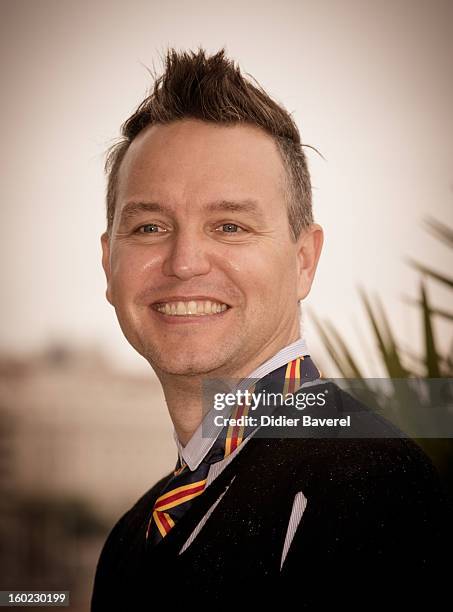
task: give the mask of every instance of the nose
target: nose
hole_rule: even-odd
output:
[[[168,276],[175,276],[182,280],[188,280],[195,276],[207,274],[211,268],[209,259],[204,240],[192,229],[188,228],[178,229],[171,241],[169,241],[169,249],[163,264],[163,273]]]

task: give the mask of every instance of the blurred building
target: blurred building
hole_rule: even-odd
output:
[[[172,426],[159,382],[153,376],[150,368],[150,377],[142,377],[114,370],[96,350],[75,351],[62,347],[54,347],[45,352],[25,359],[0,358],[0,404],[2,424],[0,478],[7,484],[21,490],[44,494],[81,495],[91,500],[101,514],[110,520],[126,509],[140,495],[173,467],[176,460],[176,449],[172,436]]]
[[[71,611],[87,610],[96,562],[108,531],[119,517],[153,484],[172,469],[176,460],[176,449],[172,435],[172,427],[160,385],[151,373],[146,377],[115,371],[97,350],[74,350],[61,346],[55,346],[41,353],[20,358],[4,355],[0,357],[0,589],[62,589],[71,591]]]

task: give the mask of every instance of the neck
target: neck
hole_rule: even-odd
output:
[[[300,332],[297,326],[292,332],[288,338],[274,344],[241,367],[225,366],[215,371],[194,375],[177,375],[169,373],[154,367],[156,373],[161,383],[171,419],[180,442],[185,446],[201,423],[204,416],[203,410],[202,383],[207,377],[214,378],[224,378],[239,379],[246,378],[258,367],[282,349],[300,338]]]

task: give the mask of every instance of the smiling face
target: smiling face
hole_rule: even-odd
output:
[[[280,155],[272,138],[259,128],[246,125],[223,126],[195,120],[184,120],[165,125],[154,125],[143,130],[131,144],[122,162],[119,174],[116,207],[111,233],[102,235],[103,264],[107,279],[107,299],[115,308],[122,331],[133,347],[146,358],[158,374],[245,376],[287,344],[299,338],[299,301],[309,292],[322,246],[322,229],[315,224],[295,242],[291,238],[285,201],[285,171]]]

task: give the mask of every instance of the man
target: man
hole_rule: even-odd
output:
[[[333,583],[349,580],[347,597],[335,590],[334,603],[355,601],[353,595],[379,577],[373,598],[386,591],[395,569],[427,572],[433,569],[445,513],[440,487],[433,467],[415,443],[401,436],[388,424],[367,413],[377,438],[362,437],[356,422],[357,437],[343,438],[338,426],[328,433],[295,437],[259,436],[260,427],[228,424],[213,429],[214,408],[204,412],[205,381],[216,378],[236,388],[290,393],[294,396],[323,382],[300,333],[299,304],[310,292],[323,243],[323,229],[313,221],[310,180],[298,129],[289,114],[259,87],[246,80],[222,50],[209,58],[202,49],[191,53],[167,52],[165,73],[157,79],[152,92],[122,127],[122,138],[108,156],[107,231],[102,235],[103,265],[107,280],[107,299],[114,307],[125,338],[151,365],[161,382],[174,428],[179,457],[175,469],[154,485],[112,529],[98,563],[91,610],[149,610],[154,601],[223,603],[282,602],[297,594],[300,607],[329,602]],[[349,400],[330,386],[336,401],[328,403],[328,414],[339,414]],[[232,410],[233,417],[244,417],[249,407],[237,405]],[[281,404],[274,414],[286,412]]]

